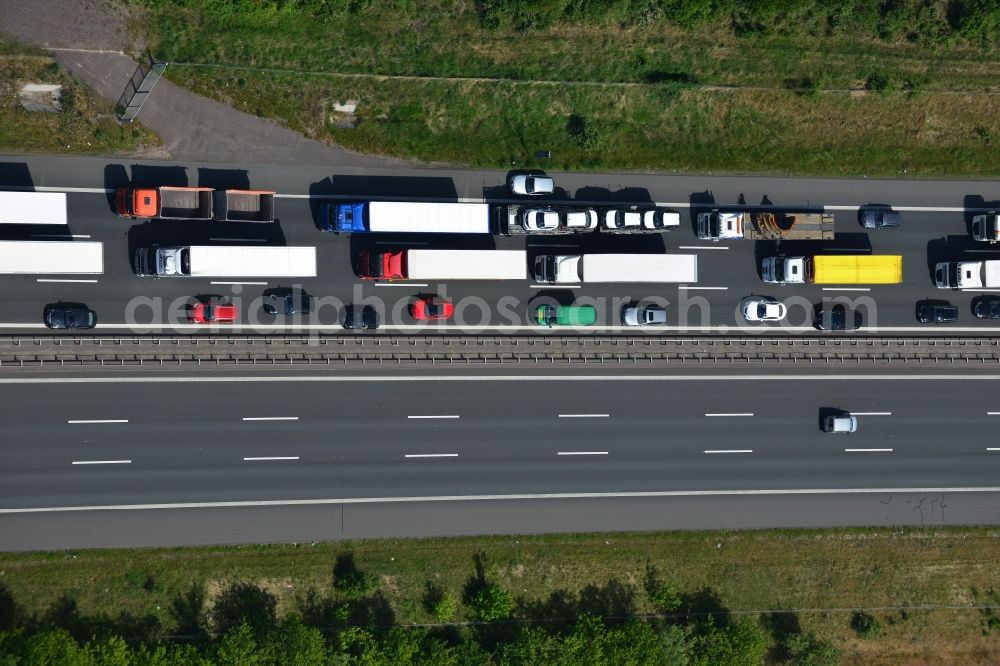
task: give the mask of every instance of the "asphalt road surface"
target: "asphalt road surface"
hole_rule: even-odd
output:
[[[742,374],[729,376],[519,376],[273,377],[120,376],[94,380],[10,378],[0,381],[5,436],[0,447],[0,549],[17,549],[265,541],[443,534],[728,527],[1000,523],[1000,446],[993,434],[1000,415],[996,375],[799,375]],[[837,436],[819,431],[820,418],[830,410],[850,410],[861,421],[858,433]]]
[[[322,168],[121,162],[95,158],[0,157],[0,187],[69,191],[69,233],[74,239],[104,242],[105,274],[98,276],[0,276],[5,305],[0,310],[0,331],[38,332],[44,304],[60,301],[85,303],[97,311],[99,332],[192,332],[206,329],[186,322],[185,309],[195,296],[226,296],[240,307],[240,323],[220,326],[205,332],[286,332],[296,330],[336,331],[344,304],[371,304],[380,311],[384,330],[394,333],[541,331],[527,319],[530,308],[542,302],[589,303],[598,307],[598,325],[587,331],[619,331],[622,305],[644,299],[669,306],[668,326],[658,331],[697,333],[800,333],[812,330],[812,306],[826,299],[855,303],[864,314],[866,334],[999,332],[997,323],[974,319],[970,308],[976,294],[938,290],[932,283],[931,268],[936,261],[1000,257],[1000,251],[970,239],[967,228],[975,212],[1000,206],[1000,184],[995,182],[854,180],[556,173],[557,201],[593,204],[661,204],[681,211],[682,227],[669,233],[635,236],[446,238],[428,235],[337,235],[320,232],[316,224],[319,206],[332,200],[373,198],[418,200],[511,202],[504,173],[423,169],[341,169],[336,175]],[[668,252],[698,254],[699,280],[693,285],[587,284],[574,289],[540,285],[530,281],[372,284],[356,278],[351,263],[358,250],[408,247],[528,249],[529,265],[536,254],[591,252]],[[735,205],[742,200],[751,205],[824,207],[836,215],[838,232],[833,242],[785,242],[780,249],[787,254],[854,252],[903,255],[903,284],[886,286],[763,285],[758,276],[759,258],[774,253],[773,243],[698,241],[693,232],[692,215],[715,206]],[[219,244],[302,245],[318,247],[319,277],[301,280],[247,279],[245,284],[216,284],[232,280],[137,277],[130,266],[134,249],[151,245]],[[172,222],[132,223],[113,214],[110,191],[131,181],[143,185],[192,185],[272,189],[278,192],[275,224]],[[260,308],[263,291],[299,285],[317,299],[313,315],[292,319],[265,315]],[[790,306],[787,320],[778,324],[745,324],[737,308],[742,299],[750,294],[777,297]],[[447,323],[418,323],[406,311],[414,295],[450,296],[456,302],[456,319]],[[857,223],[857,206],[871,202],[891,204],[904,214],[901,228],[867,233]],[[961,307],[958,324],[934,327],[915,322],[915,303],[925,298],[946,299]],[[0,228],[0,239],[51,239],[52,228]]]

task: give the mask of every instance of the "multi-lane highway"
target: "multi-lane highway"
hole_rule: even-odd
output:
[[[8,378],[0,381],[5,431],[0,449],[0,548],[336,538],[356,536],[587,529],[649,529],[679,527],[1000,522],[1000,446],[992,435],[1000,419],[996,375],[747,375],[554,376],[341,376],[257,377],[197,376]],[[824,434],[817,424],[829,409],[848,409],[860,418],[859,432],[851,435]]]
[[[428,236],[335,236],[316,229],[318,205],[336,198],[363,197],[456,201],[510,202],[504,173],[423,169],[396,170],[356,169],[334,174],[315,168],[122,162],[96,158],[10,157],[0,159],[0,187],[69,191],[69,233],[75,238],[105,243],[105,274],[64,281],[58,276],[2,276],[4,306],[0,312],[0,327],[9,332],[39,330],[42,306],[55,301],[82,301],[98,311],[100,331],[115,332],[195,331],[184,319],[184,307],[194,295],[228,295],[241,309],[240,323],[216,330],[256,331],[335,330],[344,303],[368,303],[380,310],[384,327],[391,332],[514,331],[535,330],[527,321],[528,308],[544,299],[596,304],[603,330],[617,330],[622,303],[647,297],[669,305],[669,330],[688,332],[802,332],[811,330],[812,304],[834,297],[855,302],[864,309],[868,333],[997,332],[1000,326],[973,318],[970,303],[979,293],[944,292],[933,287],[930,267],[937,261],[962,258],[985,259],[1000,253],[969,239],[968,225],[974,212],[999,206],[1000,186],[996,182],[828,180],[737,177],[557,174],[557,199],[599,204],[659,203],[682,211],[683,227],[663,235],[452,239]],[[533,281],[371,284],[353,275],[352,258],[360,248],[527,248],[530,257],[546,252],[677,252],[698,254],[699,282],[692,285],[581,285],[574,289],[537,285]],[[780,286],[763,284],[758,277],[759,258],[774,251],[773,243],[699,241],[694,234],[690,215],[717,205],[733,205],[742,200],[751,205],[824,206],[837,216],[837,238],[826,243],[784,242],[785,253],[854,252],[903,255],[904,283],[890,286]],[[262,313],[260,295],[267,289],[292,286],[289,280],[247,280],[245,284],[217,284],[233,280],[157,279],[134,276],[129,260],[135,248],[155,244],[238,244],[317,245],[319,277],[296,281],[317,299],[314,315],[292,321]],[[268,188],[278,191],[277,223],[268,225],[185,222],[129,222],[114,215],[109,191],[128,183]],[[434,293],[454,298],[457,317],[447,324],[423,325],[410,318],[405,307],[414,295]],[[740,300],[751,293],[780,297],[789,307],[788,319],[780,324],[745,324],[737,310]],[[960,306],[960,323],[935,329],[915,322],[915,302],[925,298],[944,298]],[[901,228],[867,233],[857,223],[857,206],[870,202],[889,203],[904,213]],[[4,239],[25,238],[53,231],[4,228]]]

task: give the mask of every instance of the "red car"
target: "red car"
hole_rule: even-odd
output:
[[[410,305],[410,313],[413,318],[419,320],[425,320],[448,319],[453,315],[453,305],[451,301],[434,297],[424,297],[419,299]]]
[[[197,303],[191,307],[189,315],[191,322],[203,324],[222,323],[232,323],[236,321],[238,317],[238,312],[236,306],[228,303],[216,304]]]

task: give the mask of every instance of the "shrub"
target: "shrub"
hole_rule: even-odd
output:
[[[862,611],[858,611],[852,614],[850,625],[859,637],[866,639],[876,638],[882,631],[881,623],[875,617]]]

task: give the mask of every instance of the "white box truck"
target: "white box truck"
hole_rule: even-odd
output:
[[[984,261],[962,262],[942,262],[935,265],[935,283],[938,288],[963,289],[989,289],[1000,288],[1000,260],[988,260]]]
[[[134,260],[134,268],[137,275],[197,277],[316,277],[316,247],[240,246],[191,246],[155,247],[137,249]]]
[[[67,206],[65,193],[45,192],[21,192],[5,191],[0,193],[0,224],[67,225]]]
[[[583,255],[541,255],[535,258],[534,277],[539,282],[558,284],[577,283],[697,283],[697,254],[588,254]]]
[[[363,202],[333,203],[324,205],[320,218],[321,230],[337,233],[435,233],[458,234],[490,234],[490,213],[488,204],[445,202],[421,202],[367,201]]]
[[[996,211],[990,211],[987,213],[973,216],[972,225],[972,235],[975,240],[984,241],[991,243],[995,243],[1000,241],[1000,212]]]
[[[0,274],[103,274],[103,242],[53,241],[0,241]]]

